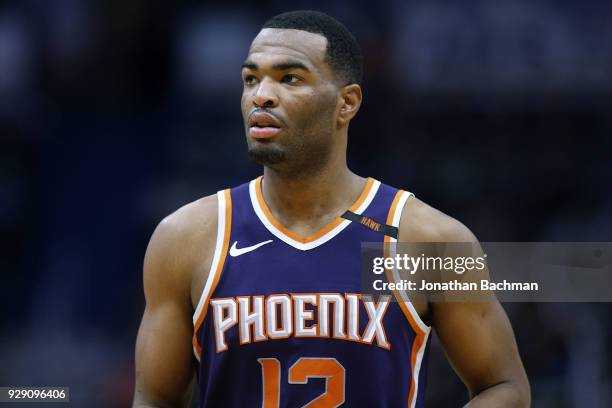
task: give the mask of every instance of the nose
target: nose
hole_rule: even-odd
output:
[[[254,92],[252,100],[254,105],[258,107],[263,107],[272,108],[278,106],[278,97],[275,92],[273,81],[265,77],[258,85]]]

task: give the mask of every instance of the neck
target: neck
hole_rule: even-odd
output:
[[[350,171],[344,161],[343,165],[332,165],[307,175],[297,176],[284,174],[268,167],[264,168],[263,191],[264,199],[273,215],[285,226],[304,236],[309,235],[339,216],[355,202],[364,188],[366,180]]]

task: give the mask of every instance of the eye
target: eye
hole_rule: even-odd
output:
[[[301,80],[301,78],[300,78],[295,75],[291,74],[287,74],[282,77],[281,82],[284,83],[294,84],[300,82]]]
[[[255,84],[256,80],[256,77],[252,75],[246,75],[243,80],[245,85],[251,85]]]

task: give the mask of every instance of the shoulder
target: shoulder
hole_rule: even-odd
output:
[[[149,242],[144,260],[144,277],[145,293],[149,287],[153,293],[160,291],[178,293],[188,302],[194,272],[200,270],[212,257],[212,253],[215,247],[218,212],[218,203],[217,194],[202,198],[183,206],[164,218],[157,226]]]
[[[409,242],[472,242],[476,241],[474,234],[463,224],[454,218],[438,210],[415,197],[411,196],[405,203],[400,220],[398,241]]]
[[[216,229],[218,213],[218,203],[217,194],[213,194],[199,199],[183,206],[161,220],[153,234],[153,238],[158,238],[166,244],[175,244],[179,241],[190,241],[196,238],[207,235]]]

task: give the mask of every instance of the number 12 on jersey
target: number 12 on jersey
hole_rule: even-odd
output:
[[[289,369],[288,382],[291,384],[306,384],[310,378],[325,378],[326,384],[325,391],[319,396],[308,403],[302,408],[336,408],[343,404],[345,400],[345,368],[334,358],[312,358],[302,357],[295,362]],[[278,408],[280,401],[280,388],[281,366],[280,362],[275,358],[260,358],[258,361],[262,368],[263,392],[263,408]]]

